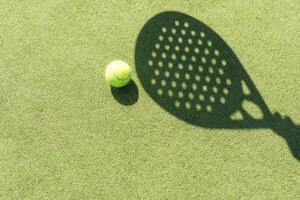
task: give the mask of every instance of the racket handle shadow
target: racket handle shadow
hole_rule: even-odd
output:
[[[300,126],[295,124],[291,119],[290,117],[283,117],[278,113],[276,112],[273,116],[273,120],[271,121],[270,128],[276,133],[285,139],[293,156],[299,161],[300,161]]]

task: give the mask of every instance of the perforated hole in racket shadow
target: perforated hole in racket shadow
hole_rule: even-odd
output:
[[[150,19],[144,26],[140,32],[136,44],[135,55],[136,71],[141,82],[146,91],[154,101],[171,114],[189,123],[200,126],[210,128],[224,128],[228,129],[241,128],[270,128],[286,139],[293,154],[296,158],[300,160],[300,134],[298,126],[292,126],[291,120],[287,120],[280,117],[282,123],[278,123],[278,115],[272,114],[236,55],[233,51],[220,36],[205,24],[192,17],[182,13],[174,12],[165,12],[157,15]],[[284,123],[290,129],[282,129]]]
[[[111,92],[115,100],[121,104],[127,106],[135,104],[137,102],[139,95],[138,89],[134,81],[132,79],[129,84],[121,88],[117,88],[111,87]]]

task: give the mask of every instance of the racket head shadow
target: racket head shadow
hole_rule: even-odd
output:
[[[179,12],[163,12],[150,19],[144,26],[139,34],[136,45],[135,54],[135,61],[137,74],[144,88],[151,98],[171,114],[191,124],[212,128],[258,128],[269,127],[269,123],[268,119],[270,113],[266,105],[237,57],[233,51],[220,36],[205,24],[190,16]],[[259,107],[264,115],[263,119],[255,119],[248,115],[242,106],[242,102],[246,99],[252,101]],[[230,117],[237,111],[241,111],[244,119],[235,120]],[[246,95],[243,91],[242,85],[243,81],[247,86],[251,94]]]

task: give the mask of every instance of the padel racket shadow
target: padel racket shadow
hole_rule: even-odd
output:
[[[146,23],[140,33],[137,40],[135,54],[136,69],[139,78],[143,86],[152,99],[171,114],[189,123],[199,126],[210,128],[225,128],[229,129],[240,128],[271,128],[286,139],[293,154],[296,158],[300,160],[300,132],[290,119],[284,119],[278,114],[272,114],[236,55],[233,51],[219,35],[203,23],[192,17],[182,13],[176,12],[164,12],[155,16]],[[251,111],[256,110],[255,114],[249,113],[249,107]]]

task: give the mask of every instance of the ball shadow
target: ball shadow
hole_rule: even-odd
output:
[[[131,81],[129,84],[121,88],[117,88],[111,87],[111,92],[113,96],[116,101],[123,105],[128,106],[135,104],[137,102],[139,94],[137,86],[134,81]]]

